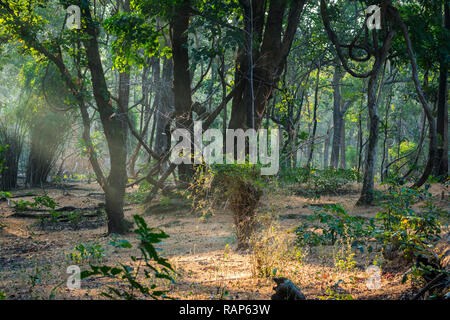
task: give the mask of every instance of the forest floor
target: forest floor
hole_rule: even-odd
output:
[[[141,205],[128,203],[125,208],[126,218],[131,221],[134,214],[141,214],[149,226],[163,229],[170,237],[157,245],[161,256],[168,258],[177,271],[174,284],[158,283],[168,291],[169,296],[182,299],[270,299],[274,282],[270,279],[272,275],[287,277],[299,286],[308,299],[333,298],[338,294],[355,299],[405,299],[417,292],[421,284],[409,280],[402,284],[402,279],[406,270],[400,266],[383,271],[380,289],[369,289],[366,284],[369,275],[365,271],[367,266],[380,259],[380,254],[355,251],[356,266],[352,270],[343,271],[336,267],[336,258],[344,248],[336,246],[322,246],[299,249],[292,245],[293,231],[312,211],[312,207],[324,204],[341,203],[349,214],[370,218],[382,209],[378,206],[366,207],[356,207],[360,185],[351,185],[343,194],[332,196],[323,196],[318,200],[311,200],[286,191],[275,191],[263,197],[258,213],[266,228],[259,233],[260,239],[270,239],[270,245],[255,253],[236,251],[236,240],[233,229],[232,214],[225,204],[211,217],[202,219],[186,206],[174,199],[156,199],[152,210],[147,214]],[[82,281],[80,290],[69,290],[66,285],[68,265],[78,264],[83,271],[89,268],[89,263],[96,264],[117,265],[121,262],[132,265],[131,256],[139,256],[137,236],[132,233],[119,237],[133,243],[133,248],[116,248],[108,243],[114,238],[106,235],[106,222],[100,206],[105,199],[97,185],[72,183],[66,186],[65,190],[54,188],[44,190],[61,206],[73,206],[85,214],[78,219],[64,219],[55,223],[50,219],[34,217],[46,213],[41,211],[28,211],[21,215],[15,212],[6,201],[0,201],[0,290],[5,293],[7,299],[104,299],[100,294],[110,281],[102,278],[91,278]],[[74,262],[69,256],[79,244],[100,245],[104,250],[102,260]],[[440,185],[432,185],[431,192],[436,198],[436,205],[449,212],[448,191]],[[43,189],[24,189],[13,192],[13,200],[32,200],[33,196],[45,194]],[[266,261],[269,277],[256,276],[256,270],[260,270],[256,261]],[[447,200],[440,201],[443,191]]]

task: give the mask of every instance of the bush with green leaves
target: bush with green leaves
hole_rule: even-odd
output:
[[[102,295],[110,299],[120,299],[133,300],[142,297],[156,299],[163,298],[167,298],[165,290],[158,289],[154,279],[164,279],[174,282],[172,275],[175,271],[167,259],[160,257],[154,245],[169,237],[166,233],[159,229],[149,228],[144,219],[140,215],[135,215],[134,220],[137,227],[134,231],[137,235],[140,242],[139,248],[141,253],[141,257],[130,256],[133,262],[138,264],[137,268],[122,263],[118,266],[111,266],[103,265],[97,266],[91,265],[89,270],[83,271],[80,278],[85,279],[92,276],[101,276],[124,281],[126,286],[117,288],[108,285],[108,292],[103,292]],[[115,239],[110,244],[120,248],[131,248],[132,246],[128,241]]]
[[[33,209],[47,207],[45,208],[55,209],[58,205],[55,201],[54,199],[47,195],[43,195],[41,196],[37,196],[33,198],[33,201],[20,200],[18,201],[11,201],[14,205],[14,209],[19,212],[22,212],[29,209]]]
[[[311,169],[307,167],[302,167],[288,168],[286,167],[281,169],[280,174],[280,178],[283,182],[291,184],[302,183],[306,183],[308,180],[310,175]]]
[[[148,181],[144,180],[139,185],[138,190],[126,194],[126,200],[132,203],[136,204],[140,204],[144,203],[148,195],[148,192],[151,190],[152,186]]]
[[[94,261],[101,262],[105,255],[105,251],[103,247],[99,244],[91,243],[85,244],[80,244],[76,246],[72,252],[68,255],[72,262],[79,264],[89,261],[89,262]]]
[[[346,242],[358,242],[365,241],[371,234],[374,228],[374,220],[372,219],[367,222],[361,217],[348,214],[344,208],[338,204],[327,205],[314,211],[312,215],[308,216],[308,223],[303,223],[295,230],[297,237],[297,244],[301,246],[306,245],[314,246],[322,244],[325,245],[334,245],[339,240]]]
[[[312,198],[320,198],[321,195],[328,194],[336,194],[346,185],[350,183],[359,181],[360,177],[358,171],[351,169],[348,170],[344,169],[335,169],[331,167],[323,170],[312,170],[307,181],[305,185],[307,193],[306,196]]]
[[[308,198],[320,198],[321,195],[328,194],[337,194],[346,185],[353,182],[358,182],[361,178],[359,173],[353,169],[336,169],[332,167],[329,167],[323,170],[311,168],[302,168],[284,169],[281,174],[281,179],[286,182],[292,184],[302,184],[302,189],[298,192]]]
[[[423,189],[416,189],[398,186],[392,187],[388,190],[389,195],[388,199],[383,205],[383,211],[377,214],[377,220],[382,227],[376,231],[376,238],[383,244],[385,248],[389,247],[391,251],[395,250],[401,253],[407,260],[412,260],[417,256],[421,254],[427,254],[431,249],[435,241],[439,239],[439,235],[441,232],[441,225],[440,218],[442,211],[434,205],[432,197],[428,190],[429,184]],[[412,205],[420,201],[424,201],[419,211],[414,209]]]

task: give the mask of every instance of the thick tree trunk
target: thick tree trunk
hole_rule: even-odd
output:
[[[361,195],[357,203],[359,205],[365,205],[372,204],[374,197],[374,178],[377,155],[377,151],[379,128],[378,106],[376,98],[377,80],[380,69],[369,78],[368,87],[368,106],[370,126],[368,145],[366,151],[365,166],[362,191],[361,190]]]
[[[118,115],[114,110],[110,93],[107,86],[99,51],[97,39],[98,31],[92,19],[89,7],[89,3],[82,6],[82,15],[86,22],[86,30],[90,38],[85,40],[86,53],[88,65],[90,72],[94,96],[106,138],[110,157],[110,172],[103,186],[105,193],[106,212],[108,217],[108,233],[124,234],[127,230],[124,218],[123,209],[125,190],[127,179],[126,163],[127,153],[126,146],[128,125],[124,117],[128,111],[129,87],[129,75],[125,73],[120,74],[119,91],[119,110]]]
[[[171,88],[173,65],[171,59],[164,59],[162,77],[158,77],[157,97],[155,99],[155,119],[156,123],[155,140],[155,151],[160,157],[168,150],[170,136],[166,135],[167,127],[170,123],[171,112],[173,111],[173,94]],[[166,164],[162,166],[166,169]]]
[[[443,177],[443,181],[448,175],[448,105],[447,101],[448,93],[448,62],[441,58],[440,65],[439,85],[438,94],[437,119],[437,124],[438,146],[437,150],[439,161],[439,165],[436,174]],[[445,2],[444,9],[444,24],[446,29],[450,31],[450,13],[449,4]]]
[[[245,45],[239,48],[236,60],[235,83],[239,85],[233,98],[232,109],[229,125],[229,129],[248,128],[259,128],[263,120],[267,104],[272,95],[273,87],[277,84],[285,66],[286,59],[289,53],[303,7],[306,0],[294,0],[290,2],[290,7],[285,30],[283,28],[284,17],[288,2],[284,1],[270,1],[268,11],[266,13],[266,1],[254,1],[242,0],[241,4],[244,12],[244,33]]]
[[[173,64],[173,77],[174,111],[174,118],[177,128],[187,128],[191,127],[193,122],[192,115],[191,79],[190,74],[188,50],[188,35],[187,30],[189,26],[190,10],[190,0],[184,0],[175,6],[175,12],[171,22],[171,36]],[[193,168],[192,164],[179,164],[178,171],[180,180],[187,181],[193,174]],[[191,159],[193,159],[193,142],[191,145]],[[191,141],[193,141],[193,137],[191,134]]]

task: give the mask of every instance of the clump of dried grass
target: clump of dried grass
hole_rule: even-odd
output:
[[[293,253],[292,239],[289,236],[287,232],[282,230],[279,224],[266,216],[263,216],[257,220],[262,226],[258,232],[254,232],[250,238],[251,256],[250,260],[252,267],[252,274],[256,277],[264,278],[277,275],[283,274],[287,272],[289,268],[295,260]]]

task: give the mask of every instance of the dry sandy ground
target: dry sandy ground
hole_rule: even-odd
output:
[[[105,289],[106,280],[97,278],[84,280],[79,290],[67,290],[67,266],[74,264],[69,255],[79,243],[99,244],[106,250],[102,264],[115,265],[119,262],[131,264],[130,255],[139,256],[137,245],[130,249],[116,248],[110,245],[111,236],[107,236],[104,218],[92,214],[103,200],[96,185],[74,184],[68,190],[50,189],[45,190],[61,206],[75,206],[91,214],[78,227],[70,222],[40,224],[39,219],[17,217],[5,201],[0,202],[0,291],[4,292],[8,299],[101,299],[100,292]],[[247,252],[237,252],[231,214],[227,208],[221,209],[208,219],[201,219],[188,209],[174,202],[155,213],[144,213],[142,206],[131,204],[126,205],[126,217],[131,221],[134,214],[142,214],[149,226],[162,228],[170,237],[158,245],[161,255],[169,258],[177,271],[174,284],[158,283],[164,288],[169,290],[169,296],[184,299],[269,299],[274,285],[270,277],[258,277],[254,274],[255,256]],[[347,194],[338,196],[324,196],[318,202],[282,192],[273,192],[265,195],[258,213],[265,218],[266,224],[276,228],[264,230],[268,234],[276,234],[275,243],[265,251],[268,256],[276,257],[273,271],[278,276],[285,276],[294,281],[309,299],[329,297],[331,287],[335,293],[350,295],[354,299],[399,299],[407,297],[417,291],[420,284],[409,281],[402,285],[403,271],[398,273],[382,273],[381,289],[373,290],[367,289],[365,268],[378,258],[373,254],[356,253],[356,269],[349,271],[339,271],[334,264],[334,258],[339,251],[338,247],[321,247],[299,250],[294,248],[290,242],[293,237],[292,230],[313,211],[308,205],[322,203],[341,203],[352,214],[372,218],[381,209],[377,207],[362,208],[353,206],[358,197],[357,186],[352,186]],[[13,195],[23,195],[27,193],[43,194],[43,190],[37,189],[16,191]],[[441,186],[433,186],[433,194],[440,198],[443,190]],[[119,238],[137,244],[134,233]],[[448,211],[448,201],[440,201],[439,205]],[[89,268],[89,261],[79,264],[82,270]],[[30,195],[11,200],[31,200]]]

